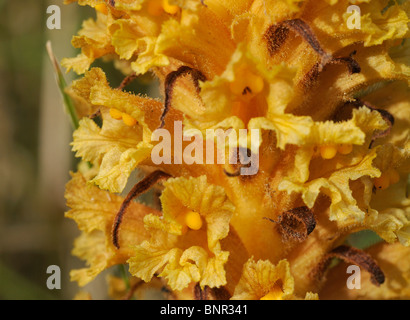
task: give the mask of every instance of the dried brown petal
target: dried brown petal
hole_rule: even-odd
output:
[[[344,245],[341,245],[325,255],[323,259],[315,269],[311,275],[319,281],[320,281],[331,262],[332,258],[337,258],[342,260],[347,263],[354,264],[365,270],[371,274],[371,281],[374,285],[378,286],[385,282],[385,277],[383,272],[378,265],[371,256],[367,253],[361,250]]]
[[[164,172],[160,171],[155,171],[147,176],[142,180],[135,185],[129,193],[123,202],[118,213],[117,214],[114,220],[112,231],[112,241],[115,247],[118,249],[120,248],[118,241],[118,234],[121,223],[126,210],[130,204],[132,200],[148,190],[155,184],[163,179],[167,179],[171,177],[170,175]]]
[[[193,81],[197,91],[199,94],[200,90],[199,81],[206,81],[206,78],[200,71],[187,66],[181,66],[178,70],[171,72],[166,76],[165,83],[165,103],[163,112],[160,118],[161,123],[159,128],[162,128],[165,124],[165,117],[169,110],[171,103],[173,88],[175,83],[179,78],[188,74],[192,76]]]

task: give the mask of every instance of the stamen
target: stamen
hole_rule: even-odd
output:
[[[109,112],[111,117],[116,120],[122,120],[123,116],[123,113],[117,109],[113,108],[111,108]]]
[[[272,222],[277,223],[280,228],[280,230],[285,241],[291,238],[300,241],[304,241],[307,237],[316,227],[316,223],[313,212],[305,206],[295,208],[284,213],[278,217],[278,221],[273,220],[269,218],[263,218]]]
[[[311,275],[319,281],[323,276],[326,270],[329,266],[332,259],[337,258],[342,260],[347,263],[354,264],[365,270],[371,274],[371,281],[374,285],[378,286],[385,282],[385,278],[384,273],[373,259],[369,254],[361,250],[344,245],[342,245],[334,249],[326,255],[316,268],[313,271]]]
[[[125,113],[122,114],[122,119],[124,123],[128,126],[132,127],[132,126],[136,125],[137,121],[136,119],[129,115]]]
[[[155,171],[144,178],[144,179],[137,183],[129,193],[123,202],[115,218],[113,223],[112,234],[112,242],[117,249],[120,248],[118,235],[120,226],[122,222],[123,217],[132,200],[150,189],[154,185],[160,181],[171,177],[170,175],[164,172],[160,171]]]
[[[129,84],[137,78],[137,76],[135,72],[131,74],[124,78],[124,79],[118,87],[118,89],[122,90]]]
[[[322,158],[328,160],[329,160],[335,157],[337,153],[337,147],[334,145],[324,145],[320,147],[320,153]]]
[[[199,230],[202,228],[203,222],[201,217],[200,214],[194,211],[190,211],[185,215],[184,220],[185,224],[191,229],[194,230]]]
[[[169,110],[171,104],[172,94],[173,88],[175,83],[179,78],[188,74],[192,76],[193,81],[198,94],[200,91],[199,81],[206,81],[206,78],[200,71],[187,66],[182,66],[177,70],[169,73],[165,80],[165,104],[163,112],[160,118],[161,123],[159,124],[162,129],[165,124],[165,118]]]

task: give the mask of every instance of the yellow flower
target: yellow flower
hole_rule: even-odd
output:
[[[187,179],[182,178],[171,179],[164,183],[165,187],[161,197],[161,201],[163,208],[163,217],[149,215],[144,218],[144,224],[152,231],[152,239],[143,243],[136,248],[136,253],[129,261],[131,273],[149,282],[156,272],[160,272],[159,276],[168,279],[168,285],[174,290],[181,290],[188,286],[192,281],[200,283],[201,287],[219,287],[226,284],[224,265],[227,261],[229,253],[221,249],[220,241],[228,235],[229,229],[229,222],[234,211],[234,206],[227,198],[223,188],[208,184],[205,176]]]
[[[242,276],[235,290],[232,300],[291,300],[296,298],[294,295],[294,280],[290,272],[289,263],[285,260],[281,260],[275,267],[271,262],[260,260],[256,262],[252,259],[246,262]],[[317,299],[317,295],[310,293],[306,293],[306,299],[310,300]]]
[[[68,216],[76,221],[82,234],[75,242],[74,254],[87,261],[89,268],[72,271],[72,277],[82,285],[92,280],[103,270],[117,264],[128,264],[130,276],[145,281],[144,288],[156,287],[158,278],[163,279],[173,298],[294,299],[338,298],[331,288],[344,286],[336,277],[346,273],[342,264],[330,270],[330,260],[336,258],[361,267],[366,275],[362,291],[355,293],[340,289],[340,296],[351,298],[404,298],[408,296],[409,282],[396,283],[401,275],[406,279],[408,259],[404,247],[410,246],[410,208],[409,191],[410,155],[410,119],[409,2],[381,0],[166,0],[67,0],[96,9],[96,19],[88,19],[71,43],[82,51],[77,57],[63,60],[63,65],[84,76],[73,82],[66,92],[73,100],[80,123],[73,136],[73,150],[84,162],[67,186]],[[241,175],[241,169],[250,164],[201,162],[186,163],[177,155],[180,150],[192,151],[191,138],[200,146],[195,152],[204,153],[218,146],[216,135],[206,133],[217,128],[224,132],[228,141],[225,152],[240,157],[240,151],[257,162],[257,170],[251,175]],[[164,100],[136,95],[123,90],[128,82],[150,71],[159,81]],[[118,88],[111,87],[103,70],[89,67],[99,57],[111,61],[126,77]],[[349,246],[351,235],[365,230],[376,233],[385,243],[365,251]],[[132,201],[153,187],[160,211]],[[350,29],[349,5],[358,5],[361,12],[361,29]],[[127,184],[136,182],[130,173],[136,170],[145,175],[124,198],[115,194],[123,192]],[[162,155],[170,161],[160,163],[153,158],[154,150],[160,143],[167,146]],[[158,128],[168,133],[162,142],[153,139]],[[246,128],[246,139],[230,139]],[[257,132],[257,141],[253,140],[252,130]],[[181,138],[177,130],[182,122]]]
[[[117,251],[111,241],[111,234],[112,224],[115,216],[124,199],[93,186],[87,186],[86,179],[79,173],[75,173],[66,188],[66,193],[67,205],[72,209],[66,213],[66,217],[74,220],[77,224],[82,233],[75,241],[73,254],[86,261],[89,267],[71,271],[71,278],[82,286],[93,280],[99,273],[113,265],[124,263],[131,255],[130,249],[127,245]],[[143,228],[142,223],[143,217],[149,212],[153,213],[154,211],[140,204],[135,203],[130,207],[128,216],[122,225],[122,231],[120,237],[120,243],[135,244],[149,237],[147,231]]]

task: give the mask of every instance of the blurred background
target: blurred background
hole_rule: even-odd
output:
[[[81,27],[82,21],[95,16],[95,11],[88,7],[81,7],[76,4],[64,5],[62,0],[0,0],[0,299],[72,299],[80,289],[76,283],[70,282],[69,273],[71,269],[85,267],[84,263],[71,255],[73,239],[80,234],[74,222],[64,218],[65,207],[64,188],[69,178],[69,172],[76,169],[76,161],[69,145],[72,140],[72,130],[68,115],[64,112],[63,102],[45,46],[46,42],[50,40],[57,59],[75,56],[79,51],[71,47],[71,38]],[[45,284],[49,276],[46,272],[49,265],[58,265],[61,269],[61,290],[49,290]],[[107,291],[105,276],[101,275],[92,284],[82,289],[92,294],[93,298],[100,299],[106,298]],[[48,30],[46,22],[51,15],[46,12],[49,5],[58,5],[61,9],[61,29]],[[113,86],[119,85],[124,77],[109,64],[97,63],[92,66],[102,66]],[[138,79],[128,90],[149,94],[149,82],[143,79]],[[69,83],[78,76],[71,72],[65,75],[65,82]]]
[[[71,256],[72,241],[78,234],[74,223],[64,218],[65,205],[64,196],[64,187],[75,164],[69,145],[72,133],[69,120],[65,113],[53,70],[45,49],[46,40],[51,40],[56,55],[59,60],[76,54],[70,43],[72,35],[80,28],[83,18],[93,15],[88,8],[80,7],[75,4],[63,6],[63,0],[46,1],[42,0],[0,0],[0,299],[72,299],[78,290],[77,284],[69,282],[69,270],[73,267],[82,267],[82,263]],[[46,284],[49,275],[46,271],[49,265],[58,265],[61,269],[61,290],[48,290]],[[58,5],[61,9],[61,30],[49,30],[46,25],[47,18],[51,15],[46,12],[49,5]],[[70,81],[74,75],[68,73],[65,80]]]

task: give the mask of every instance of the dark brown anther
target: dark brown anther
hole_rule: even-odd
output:
[[[124,215],[132,200],[150,189],[154,185],[160,181],[171,177],[170,175],[164,172],[160,171],[155,171],[147,176],[135,185],[129,193],[123,202],[114,220],[112,230],[112,242],[117,249],[120,249],[118,234],[119,236],[119,229]]]
[[[269,218],[264,218],[277,224],[282,235],[285,241],[292,239],[300,241],[304,241],[310,233],[312,233],[316,226],[316,223],[313,212],[308,208],[306,206],[302,206],[288,211],[279,216],[277,221],[273,220]]]
[[[115,7],[115,0],[109,0],[109,5],[112,5],[110,6]]]
[[[134,80],[138,77],[137,76],[135,72],[126,77],[124,79],[118,87],[118,89],[122,90],[129,84]]]
[[[321,280],[325,272],[329,266],[333,258],[337,258],[342,260],[347,263],[356,265],[365,270],[371,274],[371,281],[374,285],[379,286],[384,283],[385,277],[383,272],[378,265],[371,256],[367,253],[359,249],[350,247],[345,245],[343,245],[334,249],[330,252],[324,256],[324,257],[317,267],[313,270],[312,275],[314,277],[319,281]]]
[[[200,91],[199,81],[206,81],[206,78],[200,71],[187,66],[181,66],[178,70],[171,72],[166,76],[165,83],[165,103],[163,112],[160,118],[160,128],[163,128],[165,124],[165,117],[169,110],[171,103],[173,89],[175,82],[181,77],[190,74],[192,78],[198,94]]]

